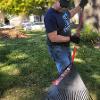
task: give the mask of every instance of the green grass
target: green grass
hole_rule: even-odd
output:
[[[45,34],[44,32],[29,32],[28,34],[32,35],[31,36],[30,38],[24,39],[15,39],[9,40],[11,39],[0,39],[0,100],[44,100],[46,90],[50,85],[52,80],[56,78],[57,73],[56,68],[54,63],[51,59],[48,54],[46,43]],[[100,63],[100,50],[88,45],[87,45],[83,43],[80,46],[80,47],[77,52],[77,55],[75,60],[75,64],[81,75],[86,85],[94,99],[95,100],[100,100],[100,67],[99,69]]]

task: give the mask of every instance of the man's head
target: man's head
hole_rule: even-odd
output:
[[[63,8],[67,8],[69,6],[70,2],[70,0],[59,0],[61,8],[62,7]]]
[[[70,3],[70,0],[53,0],[54,6],[53,4],[53,8],[56,8],[56,10],[60,11],[64,8],[68,8]]]

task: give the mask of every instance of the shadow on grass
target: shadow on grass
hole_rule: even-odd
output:
[[[7,48],[7,51],[6,48],[2,47],[1,46],[0,53],[0,62],[4,63],[9,59],[5,56],[10,53],[10,49]]]
[[[3,98],[7,99],[6,97],[10,95],[10,100],[11,100],[15,99],[13,97],[19,97],[18,100],[38,100],[43,99],[45,91],[44,93],[45,88],[49,86],[51,81],[54,74],[52,73],[55,69],[48,66],[53,66],[53,63],[51,63],[49,57],[48,58],[47,47],[46,49],[44,34],[39,35],[39,33],[34,33],[31,38],[25,39],[17,39],[9,40],[11,39],[6,40],[6,43],[8,44],[5,44],[5,40],[1,42],[0,40],[0,42],[6,45],[3,45],[1,49],[0,47],[0,57],[1,55],[0,64],[0,97]],[[16,90],[15,90],[13,91],[14,88],[16,88]],[[17,89],[18,88],[20,88],[18,91]],[[16,91],[17,90],[18,92],[16,94]],[[21,90],[22,88],[22,92]],[[12,98],[11,97],[12,94]]]

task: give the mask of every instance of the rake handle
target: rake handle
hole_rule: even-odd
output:
[[[74,63],[74,60],[77,49],[75,45],[72,56],[72,63]]]

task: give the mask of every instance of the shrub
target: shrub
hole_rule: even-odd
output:
[[[94,33],[90,26],[87,26],[87,24],[84,28],[84,29],[81,34],[81,37],[84,42],[86,41],[87,42],[92,42],[92,43],[96,42],[99,36],[99,34],[95,32]]]

